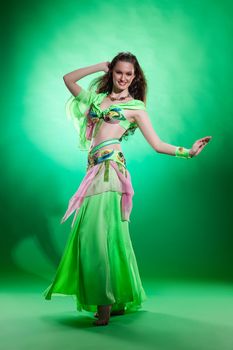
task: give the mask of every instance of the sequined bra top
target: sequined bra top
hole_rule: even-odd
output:
[[[120,107],[112,106],[109,107],[104,110],[99,109],[101,108],[96,109],[94,104],[92,104],[89,113],[89,118],[90,116],[92,122],[94,123],[98,123],[99,124],[95,126],[94,135],[93,135],[94,137],[97,133],[103,121],[104,121],[111,124],[117,124],[121,126],[126,130],[130,128],[132,129],[137,127],[137,124],[134,122],[130,122],[125,116],[122,109]]]
[[[122,137],[127,138],[128,134],[133,134],[137,127],[138,127],[136,122],[131,122],[124,116],[124,110],[146,110],[146,107],[143,101],[137,99],[133,99],[128,101],[110,105],[109,107],[103,110],[99,107],[103,100],[108,94],[108,92],[100,93],[93,91],[82,89],[76,97],[71,96],[66,105],[67,118],[74,118],[74,124],[79,134],[79,147],[84,150],[88,150],[89,148],[92,137],[95,137],[99,129],[103,122],[114,124],[118,124],[124,128],[125,132],[119,140],[121,141]]]
[[[112,124],[117,124],[124,128],[127,132],[123,133],[126,134],[133,133],[137,127],[137,122],[130,122],[125,116],[123,110],[119,105],[130,109],[134,109],[136,104],[137,105],[136,109],[141,107],[142,108],[144,107],[144,103],[142,101],[133,99],[126,102],[111,105],[107,108],[103,110],[100,107],[100,103],[96,104],[94,101],[91,105],[88,115],[92,123],[97,123],[92,136],[95,137],[103,121]],[[106,92],[104,95],[106,96]]]

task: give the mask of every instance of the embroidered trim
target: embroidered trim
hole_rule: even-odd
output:
[[[104,182],[108,182],[109,180],[109,164],[110,160],[106,160],[108,161],[105,161],[105,167],[104,178]]]

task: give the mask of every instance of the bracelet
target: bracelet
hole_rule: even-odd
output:
[[[190,152],[190,150],[186,148],[178,146],[177,148],[176,146],[175,155],[176,157],[188,159],[192,157],[191,156],[189,152]]]

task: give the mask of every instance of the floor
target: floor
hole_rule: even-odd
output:
[[[75,302],[72,296],[53,296],[52,300],[43,300],[42,293],[48,284],[47,282],[18,277],[5,279],[1,283],[1,313],[0,317],[1,323],[1,348],[5,350],[38,349],[70,349],[130,349],[135,350],[139,349],[168,350],[233,350],[233,284],[212,282],[182,281],[154,281],[148,280],[143,283],[148,299],[143,305],[142,309],[133,313],[112,317],[108,325],[100,327],[93,326],[93,314],[85,311],[79,312],[75,310]]]

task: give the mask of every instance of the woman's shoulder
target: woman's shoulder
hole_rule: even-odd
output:
[[[126,107],[126,108],[131,109],[146,110],[146,106],[144,102],[144,101],[137,99],[132,99],[125,103]]]

